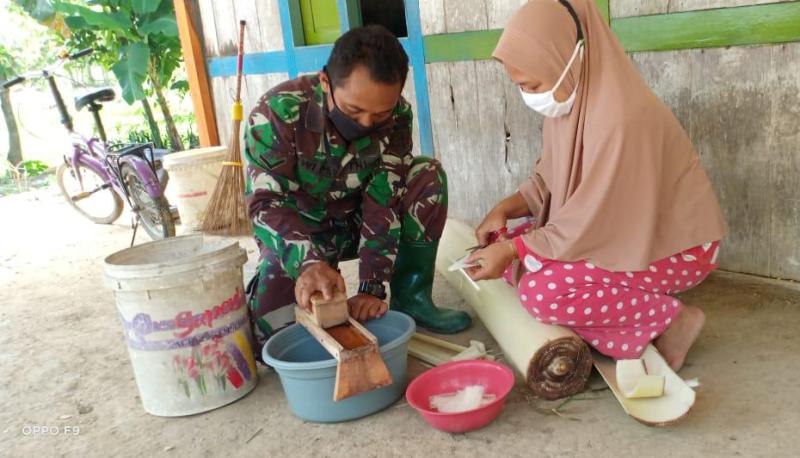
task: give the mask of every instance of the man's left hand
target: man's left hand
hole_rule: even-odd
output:
[[[360,293],[348,299],[348,302],[350,316],[362,322],[372,319],[382,317],[388,309],[388,304],[377,297],[364,293]]]

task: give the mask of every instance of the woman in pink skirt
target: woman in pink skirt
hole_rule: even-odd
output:
[[[474,280],[504,277],[517,287],[522,304],[539,321],[569,327],[600,352],[616,359],[638,358],[652,340],[673,369],[678,370],[705,322],[701,309],[683,304],[674,295],[700,284],[715,267],[725,224],[714,191],[691,143],[676,117],[648,88],[591,0],[532,0],[511,18],[493,54],[503,65],[528,106],[546,116],[543,131],[543,151],[530,176],[515,193],[494,206],[475,232],[483,247],[469,258],[481,264],[469,271]],[[505,227],[509,219],[529,217],[530,221],[490,245],[489,236]]]

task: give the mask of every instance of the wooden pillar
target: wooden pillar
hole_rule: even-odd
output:
[[[198,128],[198,134],[201,146],[216,146],[220,144],[215,115],[202,46],[196,30],[192,21],[192,9],[191,0],[173,0],[174,4],[178,29],[195,116]]]

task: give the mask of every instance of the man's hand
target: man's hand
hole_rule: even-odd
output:
[[[295,297],[298,305],[303,309],[307,311],[311,311],[312,306],[309,298],[316,292],[321,292],[326,301],[331,300],[335,291],[345,292],[346,288],[344,280],[342,276],[326,262],[319,262],[310,266],[303,271],[297,280],[295,286]]]
[[[359,293],[359,294],[348,299],[349,310],[350,316],[360,321],[365,321],[371,319],[382,317],[388,309],[387,303],[376,297],[365,293]]]

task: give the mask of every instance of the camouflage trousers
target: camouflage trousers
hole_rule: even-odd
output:
[[[445,173],[438,161],[427,157],[414,157],[408,176],[406,191],[400,204],[401,239],[407,241],[439,241],[443,230],[447,213],[447,182]],[[294,306],[296,302],[294,292],[295,281],[286,273],[274,251],[259,242],[260,258],[257,274],[248,286],[250,314],[259,353],[262,346],[273,333],[294,321]],[[349,219],[331,220],[329,229],[312,235],[316,245],[322,248],[329,264],[336,268],[339,262],[357,258],[362,218],[360,212],[354,212]]]

